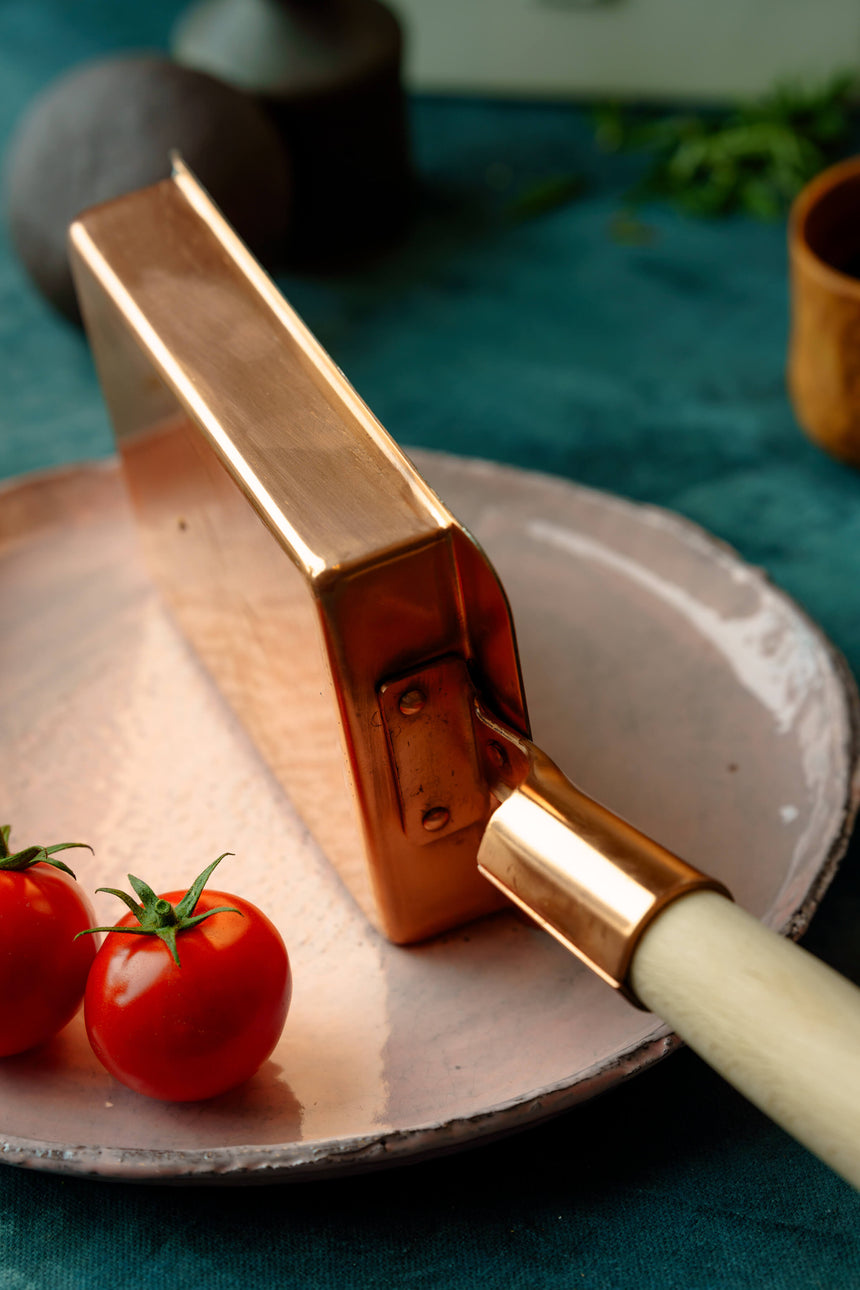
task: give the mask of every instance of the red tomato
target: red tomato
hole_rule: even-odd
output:
[[[74,939],[77,933],[93,924],[93,911],[72,877],[46,863],[38,862],[22,870],[0,870],[0,1057],[20,1053],[52,1037],[72,1018],[83,998],[87,976],[97,949],[90,937]]]
[[[233,906],[242,913],[224,911],[178,933],[176,943],[181,965],[175,964],[168,945],[156,935],[110,932],[99,950],[89,976],[85,998],[85,1017],[89,1039],[98,1058],[115,1078],[136,1091],[161,1100],[189,1101],[212,1097],[248,1080],[272,1052],[282,1031],[291,998],[291,973],[286,948],[275,926],[257,907],[235,895],[205,890],[195,904],[197,915],[220,905]],[[138,919],[130,912],[116,926],[138,926]],[[173,891],[161,899],[176,905],[185,894]]]

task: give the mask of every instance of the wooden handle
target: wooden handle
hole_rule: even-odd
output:
[[[681,897],[659,914],[644,931],[631,961],[630,982],[640,1001],[669,1024],[686,1043],[745,1096],[855,1186],[860,1188],[860,990],[801,948],[771,932],[750,915],[715,892],[701,891]]]

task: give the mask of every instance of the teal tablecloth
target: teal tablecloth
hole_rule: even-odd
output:
[[[401,441],[526,464],[678,510],[730,542],[807,607],[860,673],[860,475],[827,459],[801,437],[786,399],[783,377],[787,314],[784,227],[739,221],[694,222],[657,209],[647,212],[654,241],[629,246],[612,239],[609,227],[631,173],[629,162],[599,156],[585,114],[572,108],[424,100],[414,104],[414,146],[426,189],[423,214],[410,240],[371,271],[324,283],[296,279],[285,283],[291,298],[387,426]],[[0,1165],[0,1289],[122,1287],[466,1287],[552,1288],[853,1287],[860,1285],[860,1205],[854,1192],[749,1106],[690,1054],[684,1051],[604,1099],[521,1136],[448,1159],[357,1179],[239,1191],[146,1189],[21,1172]],[[0,249],[0,476],[108,453],[108,428],[85,344],[32,294],[5,244]],[[0,141],[39,87],[71,63],[118,47],[164,45],[175,6],[166,0],[131,6],[100,0],[3,0],[0,4]],[[860,981],[860,874],[855,846],[807,936],[810,947]],[[510,218],[506,197],[537,179],[574,168],[590,185],[581,201],[525,221]]]

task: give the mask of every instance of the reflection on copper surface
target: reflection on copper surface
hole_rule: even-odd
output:
[[[669,899],[710,881],[579,793],[525,737],[528,731],[511,615],[501,585],[482,551],[423,481],[260,269],[182,165],[170,180],[87,212],[71,229],[71,260],[152,573],[174,615],[367,916],[394,942],[417,941],[494,908],[500,900],[485,876],[613,984],[622,988],[632,948],[647,922]]]
[[[277,292],[188,174],[180,166],[172,179],[88,212],[71,229],[71,251],[82,308],[112,417],[151,570],[174,615],[368,917],[395,942],[418,940],[498,906],[500,897],[479,874],[474,860],[492,801],[487,784],[481,786],[482,805],[463,828],[452,821],[429,838],[405,831],[396,772],[378,705],[378,691],[388,680],[442,656],[458,656],[478,680],[488,703],[518,730],[527,726],[511,620],[501,586],[483,554],[409,463]]]

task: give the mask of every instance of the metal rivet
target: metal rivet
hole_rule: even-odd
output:
[[[486,750],[489,761],[497,768],[501,768],[508,764],[508,756],[502,745],[494,741],[490,741],[486,746]]]
[[[401,713],[407,716],[415,715],[422,710],[426,702],[426,696],[423,691],[417,688],[413,688],[403,693],[400,697],[398,705]]]
[[[450,812],[447,808],[441,807],[436,807],[429,810],[423,815],[422,820],[423,827],[430,832],[437,831],[445,827],[449,821],[450,817]]]

